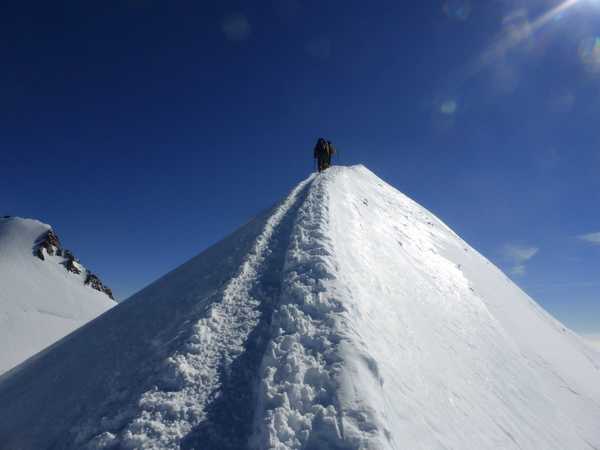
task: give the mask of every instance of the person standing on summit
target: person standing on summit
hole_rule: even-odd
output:
[[[315,146],[314,151],[314,158],[317,162],[318,173],[327,169],[331,164],[331,158],[335,151],[333,146],[330,141],[328,141],[323,138],[319,138]]]
[[[331,165],[331,161],[334,154],[335,156],[336,150],[331,141],[327,140],[328,154],[327,163],[327,167],[330,167]]]

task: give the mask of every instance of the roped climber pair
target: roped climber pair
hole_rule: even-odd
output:
[[[332,157],[336,152],[335,148],[331,142],[323,138],[319,138],[315,146],[314,151],[314,158],[317,163],[317,168],[318,172],[322,172],[331,166],[331,161]]]

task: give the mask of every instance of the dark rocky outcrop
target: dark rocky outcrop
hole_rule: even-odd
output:
[[[37,240],[34,252],[37,257],[43,260],[45,259],[42,249],[45,249],[47,254],[54,255],[57,250],[61,248],[59,239],[57,235],[50,229],[43,235]]]
[[[36,256],[43,261],[44,260],[45,260],[44,252],[42,247],[37,247],[34,252],[35,256]]]
[[[63,263],[68,271],[77,274],[81,274],[81,270],[79,265],[78,267],[77,261],[73,255],[69,252],[69,255],[64,263]],[[65,251],[65,255],[66,253],[68,251]]]
[[[65,259],[60,263],[66,268],[66,270],[75,274],[81,274],[83,270],[86,273],[85,284],[98,291],[104,293],[114,301],[112,290],[102,283],[98,276],[83,267],[70,250],[62,248],[58,237],[54,231],[50,229],[37,240],[34,247],[34,255],[44,262],[46,259],[45,254],[62,257]]]
[[[111,289],[104,285],[98,277],[94,274],[88,271],[86,277],[85,284],[101,292],[104,292],[110,298],[114,300],[114,297]]]

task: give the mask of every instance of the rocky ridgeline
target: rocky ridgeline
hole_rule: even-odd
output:
[[[62,256],[63,253],[58,236],[54,232],[53,230],[49,230],[46,234],[39,238],[37,242],[36,241],[35,255],[42,260],[45,260],[44,249],[48,255]]]
[[[113,300],[115,300],[111,289],[104,285],[98,277],[98,276],[88,271],[87,272],[85,284],[101,292],[103,292]]]
[[[63,265],[67,271],[77,274],[86,273],[85,284],[96,290],[104,293],[114,301],[114,297],[111,289],[104,285],[97,275],[94,274],[81,265],[77,258],[73,255],[71,251],[62,248],[58,237],[54,231],[50,229],[36,241],[34,252],[35,256],[42,260],[46,259],[46,255],[64,257]]]

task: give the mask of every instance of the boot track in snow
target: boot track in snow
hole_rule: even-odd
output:
[[[281,273],[291,230],[297,210],[303,202],[314,177],[310,177],[296,187],[272,214],[236,276],[229,281],[223,292],[221,301],[212,304],[208,316],[198,321],[193,327],[193,332],[182,349],[169,357],[157,379],[156,388],[143,394],[139,400],[137,416],[126,425],[118,435],[108,432],[98,433],[88,444],[88,448],[110,448],[116,445],[123,448],[166,449],[188,448],[193,449],[238,449],[246,447],[252,428],[258,369],[267,343],[272,312],[281,290]]]

